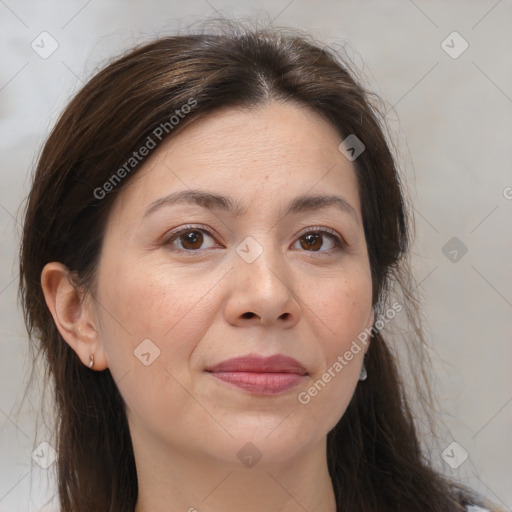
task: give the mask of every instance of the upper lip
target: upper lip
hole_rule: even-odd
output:
[[[214,366],[206,368],[206,371],[213,372],[243,372],[266,373],[294,373],[304,375],[308,373],[305,367],[295,359],[284,355],[279,354],[268,357],[252,356],[244,356],[226,360]]]

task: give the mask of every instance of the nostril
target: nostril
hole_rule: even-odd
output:
[[[254,315],[254,313],[250,312],[248,312],[241,315],[245,318],[252,318]]]

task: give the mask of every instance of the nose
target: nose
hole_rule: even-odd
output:
[[[277,324],[283,328],[290,328],[299,321],[301,313],[300,300],[295,291],[299,284],[286,264],[285,258],[276,251],[271,249],[269,244],[263,245],[252,240],[251,252],[257,250],[260,254],[254,259],[245,257],[243,249],[238,251],[234,259],[234,267],[229,274],[230,284],[230,293],[225,312],[228,322],[233,325],[246,326],[251,324],[269,327]]]

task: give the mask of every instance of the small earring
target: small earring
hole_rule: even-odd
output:
[[[90,360],[88,366],[89,370],[90,369],[93,367],[94,361],[94,355],[92,354],[90,354]]]
[[[367,378],[367,373],[364,361],[363,359],[363,363],[362,365],[360,374],[359,379],[361,381],[365,381]]]

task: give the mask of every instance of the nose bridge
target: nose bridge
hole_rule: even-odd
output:
[[[235,259],[237,267],[241,267],[250,274],[253,271],[259,273],[268,267],[272,268],[275,264],[276,256],[276,250],[271,238],[269,232],[247,236],[236,248],[237,259]]]
[[[259,296],[263,295],[270,299],[286,301],[292,296],[292,285],[289,281],[289,274],[286,269],[286,264],[284,256],[274,243],[271,232],[246,237],[236,248],[235,269],[236,278],[245,290],[250,288],[252,293],[256,292]]]

